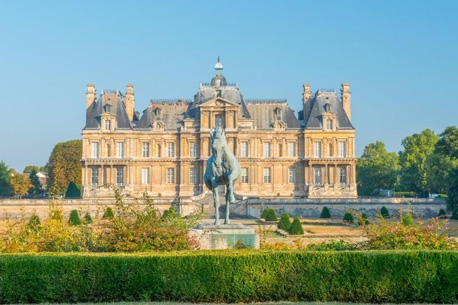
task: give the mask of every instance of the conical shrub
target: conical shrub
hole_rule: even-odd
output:
[[[291,226],[291,223],[289,214],[285,212],[286,213],[283,213],[280,220],[278,224],[278,228],[280,229],[288,232]]]
[[[402,223],[403,221],[404,226],[412,226],[413,224],[413,218],[411,214],[409,213],[405,213],[407,214],[404,214],[402,218]]]
[[[288,232],[289,232],[290,235],[303,235],[304,233],[304,229],[303,231],[302,225],[298,217],[295,217]]]
[[[344,222],[352,224],[354,223],[354,218],[351,212],[349,211],[347,211],[344,215],[343,220]]]
[[[80,221],[79,215],[77,210],[72,210],[70,214],[69,220],[69,224],[75,226],[77,226],[81,224],[81,219]]]
[[[278,220],[275,213],[274,209],[269,208],[264,219],[267,221],[276,221]]]
[[[358,220],[358,225],[368,225],[370,223],[368,215],[364,213],[362,213]]]
[[[331,218],[331,216],[330,211],[328,207],[324,206],[321,212],[320,217],[320,218],[327,219]]]
[[[40,230],[41,228],[41,222],[39,216],[34,213],[30,218],[27,224],[27,226],[30,230],[35,231],[35,232]]]
[[[387,208],[384,206],[383,205],[380,211],[380,215],[384,218],[390,218],[389,212]]]
[[[86,224],[92,224],[93,222],[92,218],[89,212],[86,212],[85,217],[84,215],[84,220]]]
[[[439,213],[438,214],[438,218],[445,219],[447,218],[446,213],[444,209],[440,209]]]
[[[261,218],[264,219],[266,218],[269,208],[265,208],[261,214]]]
[[[103,217],[102,215],[102,219],[110,219],[114,218],[114,214],[112,209],[111,207],[107,207],[104,212]]]

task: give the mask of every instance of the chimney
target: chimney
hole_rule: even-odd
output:
[[[125,102],[126,110],[129,120],[131,121],[133,120],[134,110],[134,105],[135,101],[134,94],[134,86],[131,84],[127,84],[126,87],[126,91]]]
[[[311,110],[311,103],[310,101],[312,93],[311,92],[310,88],[310,84],[303,84],[303,100],[302,98],[303,104],[303,117],[304,121],[307,120]]]
[[[348,83],[342,83],[341,88],[341,95],[342,105],[345,112],[350,121],[351,121],[351,99],[350,84]]]
[[[91,106],[94,101],[96,97],[96,88],[94,84],[87,84],[86,99],[86,109],[87,109]]]

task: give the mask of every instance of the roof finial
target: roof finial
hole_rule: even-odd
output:
[[[218,56],[217,61],[217,63],[216,63],[214,68],[217,73],[223,70],[223,66],[220,61],[220,56]]]
[[[217,61],[219,64],[220,62],[220,56],[218,56]]]

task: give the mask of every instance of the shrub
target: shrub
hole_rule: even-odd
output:
[[[89,212],[88,211],[85,213],[84,220],[86,224],[92,224],[93,222],[92,218]]]
[[[439,213],[438,214],[438,218],[445,219],[447,218],[446,213],[444,209],[440,209]]]
[[[458,210],[456,207],[452,212],[451,219],[458,220]]]
[[[176,209],[173,207],[168,208],[170,209],[165,210],[162,216],[163,219],[172,218],[177,217]]]
[[[265,208],[261,214],[261,218],[264,219],[266,218],[269,208],[266,208],[266,210]]]
[[[303,231],[302,225],[298,217],[295,217],[292,223],[288,232],[292,235],[303,235],[304,233],[304,229]]]
[[[0,302],[10,304],[31,303],[101,303],[145,301],[166,302],[244,303],[274,301],[288,301],[370,303],[456,303],[458,291],[458,251],[439,251],[329,252],[231,250],[233,251],[190,252],[138,255],[117,254],[105,255],[0,255],[0,273],[2,277],[0,284]]]
[[[288,213],[283,213],[280,220],[278,224],[278,228],[287,232],[288,232],[289,228],[290,230],[291,224],[290,217]]]
[[[347,223],[352,224],[354,223],[354,218],[351,212],[350,211],[346,211],[345,215],[344,213],[343,221]]]
[[[79,215],[77,210],[73,210],[70,212],[69,223],[70,225],[77,226],[81,224],[81,219],[80,221]]]
[[[313,251],[340,251],[355,250],[358,248],[354,245],[350,244],[343,240],[336,241],[332,240],[330,241],[324,242],[316,244],[311,244],[307,245],[306,250]]]
[[[266,209],[267,211],[264,218],[267,221],[276,221],[278,220],[275,213],[274,209],[268,208],[270,209]]]
[[[369,218],[367,214],[363,213],[358,218],[358,225],[363,226],[361,225],[366,225],[370,224]]]
[[[111,207],[107,207],[104,212],[103,217],[102,215],[102,219],[110,219],[114,218],[114,213],[112,208]]]
[[[78,186],[72,181],[71,181],[68,186],[66,191],[65,198],[80,198],[80,190]]]
[[[412,215],[409,213],[407,213],[403,215],[402,220],[404,226],[412,226],[414,222],[413,219]]]
[[[34,213],[30,218],[27,224],[28,229],[29,229],[36,232],[37,230],[38,232],[41,228],[41,222],[39,216]]]
[[[390,217],[388,209],[384,206],[383,205],[380,211],[380,213],[381,217],[385,218],[389,218]]]
[[[328,207],[324,206],[321,212],[320,217],[320,218],[327,219],[331,218],[331,216],[330,211]]]

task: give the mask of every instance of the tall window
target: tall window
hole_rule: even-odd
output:
[[[97,186],[98,184],[98,168],[92,168],[92,175],[91,180],[93,181],[91,181],[93,186]]]
[[[318,158],[322,156],[321,151],[321,142],[314,142],[314,156]]]
[[[265,168],[264,167],[263,172],[264,183],[271,183],[271,168]]]
[[[191,142],[190,145],[190,157],[194,157],[193,158],[197,157],[197,143],[195,142]]]
[[[119,168],[117,168],[116,175],[116,182],[118,186],[120,186],[124,184],[123,168],[121,167]]]
[[[117,142],[116,145],[116,154],[117,158],[123,158],[124,156],[124,143],[122,142]]]
[[[289,171],[288,182],[294,184],[296,183],[296,168],[292,167],[293,168],[289,168]]]
[[[215,115],[215,127],[225,127],[223,126],[224,124],[223,119],[223,115],[219,114],[216,114],[218,115]]]
[[[278,155],[279,157],[283,157],[283,145],[281,144],[279,144],[278,149]]]
[[[248,142],[241,142],[241,157],[248,157]]]
[[[167,168],[167,183],[171,184],[175,183],[175,169],[173,168]]]
[[[241,168],[241,183],[248,183],[249,179],[248,181],[248,168]]]
[[[189,183],[192,184],[197,184],[197,169],[196,167],[192,167],[190,168],[189,177]]]
[[[315,180],[314,180],[316,185],[320,185],[322,184],[321,173],[321,167],[314,167],[314,176]]]
[[[263,145],[263,156],[266,157],[271,157],[271,143],[267,142],[264,142]]]
[[[142,184],[149,184],[150,182],[150,169],[148,168],[142,168],[142,172],[141,170],[142,175],[141,180],[142,178]]]
[[[346,184],[346,168],[344,167],[340,167],[339,170],[340,184]]]
[[[99,156],[99,143],[97,142],[92,142],[91,145],[91,157],[94,158],[98,158]]]
[[[333,121],[332,119],[328,119],[327,122],[327,128],[328,130],[332,130],[333,128]]]
[[[167,151],[168,157],[174,157],[175,155],[175,151],[174,147],[175,149],[174,143],[168,143],[167,146]]]
[[[142,156],[145,157],[149,157],[150,153],[150,144],[148,142],[144,142],[143,144],[142,142]]]
[[[110,131],[111,129],[111,120],[107,120],[109,119],[105,120],[105,130]]]
[[[339,141],[338,146],[339,153],[339,157],[346,157],[346,142],[344,141]]]
[[[296,155],[296,143],[292,142],[291,142],[289,144],[288,142],[289,152],[289,156],[291,157],[295,157]]]
[[[159,143],[157,146],[157,156],[160,158],[162,155],[162,147]]]

